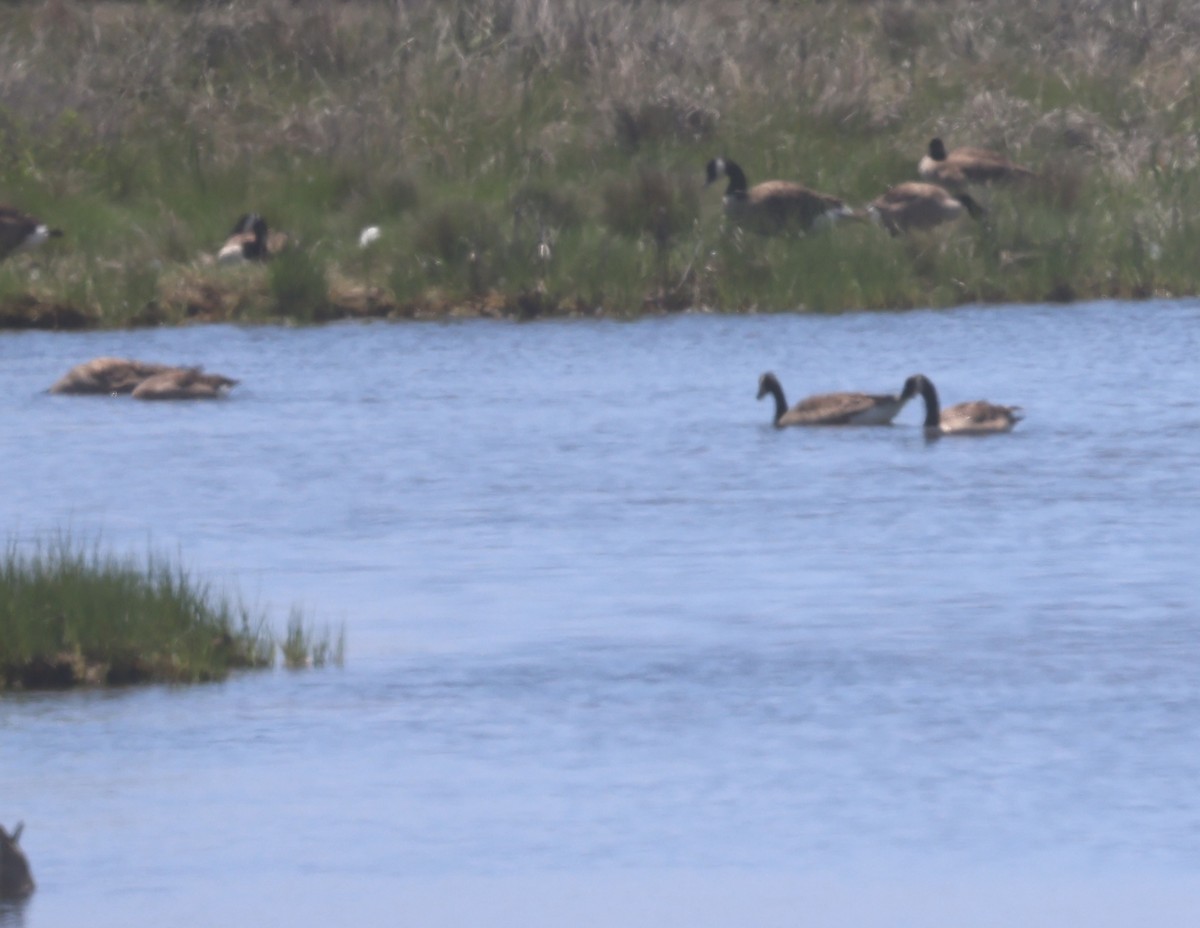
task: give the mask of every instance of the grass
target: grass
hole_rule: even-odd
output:
[[[723,3],[718,0],[454,0],[437,4],[253,0],[235,5],[46,0],[0,4],[0,192],[68,233],[39,254],[12,258],[0,267],[0,324],[127,326],[213,320],[322,320],[341,316],[544,315],[599,313],[622,316],[694,306],[720,311],[839,310],[974,302],[1196,294],[1199,239],[1200,13],[1181,0],[1146,0],[1137,4],[1047,4],[1034,0],[854,0]],[[989,222],[894,240],[872,225],[842,226],[827,234],[768,241],[725,228],[718,190],[702,187],[703,165],[716,153],[737,159],[754,180],[791,178],[861,205],[913,174],[932,135],[1004,151],[1043,175],[1024,189],[985,191]],[[207,263],[236,216],[252,209],[290,236],[292,251],[273,266],[230,269]],[[356,243],[366,225],[379,225],[383,237],[365,252]]]
[[[81,546],[65,537],[25,550],[10,542],[0,563],[0,688],[62,688],[83,684],[179,683],[220,680],[233,669],[271,667],[278,649],[289,667],[341,664],[345,638],[315,631],[295,609],[279,647],[264,615],[253,613],[243,604],[196,579],[176,563],[155,554],[139,559],[102,552],[97,545]]]

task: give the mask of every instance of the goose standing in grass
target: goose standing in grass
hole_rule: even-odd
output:
[[[144,379],[131,393],[132,398],[140,400],[166,400],[215,399],[225,396],[239,381],[220,375],[203,373],[200,368],[173,368]]]
[[[60,237],[64,234],[60,229],[50,228],[35,217],[11,206],[0,205],[0,261],[12,254],[39,246],[51,238]]]
[[[223,264],[233,264],[251,261],[265,261],[282,250],[287,241],[287,236],[282,233],[270,232],[265,218],[255,213],[247,213],[239,217],[225,243],[217,253],[217,262]]]
[[[918,393],[918,383],[915,378],[909,378],[898,395],[878,395],[849,392],[821,394],[808,397],[789,409],[780,382],[772,372],[766,372],[760,376],[757,400],[769,395],[774,397],[775,407],[773,423],[777,428],[789,426],[851,425],[888,425],[908,401]]]
[[[985,435],[1010,431],[1023,417],[1020,407],[999,405],[982,400],[959,403],[942,411],[935,387],[926,376],[918,374],[909,378],[923,398],[926,412],[924,427],[927,435]]]
[[[111,395],[132,393],[137,386],[150,377],[172,370],[170,365],[151,363],[111,357],[101,357],[75,366],[49,388],[49,392],[55,394],[106,394]]]
[[[707,184],[713,184],[723,175],[729,180],[723,199],[726,215],[738,225],[761,234],[768,235],[791,230],[806,230],[848,218],[860,218],[843,201],[833,196],[816,192],[798,183],[779,180],[764,181],[749,188],[745,174],[739,165],[723,158],[714,158],[708,162],[706,169]]]
[[[1035,178],[1036,174],[1031,169],[1014,163],[994,152],[985,149],[966,147],[947,151],[940,137],[930,140],[928,152],[918,163],[918,174],[923,180],[941,185],[951,190],[961,191],[972,184],[985,184]]]
[[[929,229],[945,223],[955,221],[967,214],[979,221],[986,213],[983,207],[967,193],[952,193],[935,184],[920,182],[904,182],[893,187],[872,202],[867,209],[868,215],[880,222],[892,235],[918,229]]]

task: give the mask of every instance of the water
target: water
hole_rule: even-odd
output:
[[[29,541],[68,530],[121,551],[168,550],[196,572],[273,609],[280,624],[290,603],[347,630],[346,668],[242,675],[222,685],[0,696],[0,822],[21,820],[39,890],[24,910],[0,909],[0,924],[104,926],[250,924],[578,925],[1057,926],[1183,924],[1200,915],[1200,573],[1200,398],[1196,391],[1200,303],[995,308],[821,317],[672,318],[634,323],[348,325],[310,329],[216,327],[77,335],[0,335],[0,513],[10,536]],[[763,370],[775,370],[793,401],[821,389],[898,390],[908,373],[928,373],[947,404],[977,397],[1024,406],[1028,417],[1010,436],[924,441],[919,399],[888,429],[774,431],[754,392]],[[204,365],[244,381],[227,402],[184,406],[39,393],[75,362],[108,354]]]

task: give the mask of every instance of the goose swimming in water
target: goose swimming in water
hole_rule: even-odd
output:
[[[923,375],[917,374],[909,378],[923,398],[926,412],[924,427],[927,435],[980,435],[1001,433],[1009,431],[1024,417],[1020,407],[1000,405],[981,400],[959,403],[942,411],[936,389],[930,380]]]
[[[923,180],[941,185],[951,190],[960,191],[972,184],[986,184],[1036,178],[1035,172],[1026,167],[1016,164],[996,153],[985,149],[966,147],[947,151],[941,138],[935,138],[930,141],[928,152],[918,163],[918,174]]]
[[[220,375],[203,373],[200,368],[174,368],[144,379],[132,392],[131,398],[141,400],[164,400],[215,399],[225,396],[239,381]]]
[[[12,206],[0,205],[0,261],[12,254],[39,246],[51,238],[60,237],[64,234],[60,229],[50,228],[35,217]]]
[[[735,223],[759,234],[769,235],[793,229],[802,231],[848,218],[861,218],[841,200],[833,196],[816,192],[798,183],[779,180],[764,181],[749,188],[744,171],[737,163],[721,158],[714,158],[708,162],[706,169],[707,184],[712,184],[724,175],[729,181],[723,200],[726,215]]]
[[[789,409],[780,382],[773,373],[767,372],[760,376],[757,398],[761,399],[769,394],[775,401],[774,425],[778,428],[789,426],[852,425],[887,425],[895,418],[906,402],[917,394],[917,381],[909,377],[899,395],[878,395],[848,392],[821,394],[808,397]]]

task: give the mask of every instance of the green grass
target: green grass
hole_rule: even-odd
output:
[[[250,0],[237,6],[59,0],[0,5],[0,192],[68,233],[38,255],[10,258],[0,271],[0,308],[27,304],[75,308],[101,326],[216,319],[313,321],[368,312],[405,316],[457,312],[602,312],[618,316],[693,305],[718,310],[822,311],[967,302],[1195,294],[1200,212],[1200,94],[1193,79],[1200,20],[1187,4],[1161,0],[1109,9],[1015,0],[768,2],[580,0],[455,0],[439,4]],[[985,190],[990,221],[897,240],[870,226],[842,226],[826,234],[771,242],[724,228],[719,189],[702,187],[703,165],[717,153],[740,161],[752,182],[775,177],[800,181],[861,206],[914,172],[932,135],[1002,150],[1044,174],[1025,190]],[[253,209],[290,237],[291,251],[273,266],[230,270],[207,262],[238,215]],[[364,225],[380,225],[384,237],[365,255],[356,241]]]
[[[278,646],[264,614],[253,612],[236,598],[215,591],[171,560],[152,553],[144,558],[123,557],[63,537],[31,548],[20,548],[10,541],[0,563],[0,688],[56,688],[82,684],[172,683],[220,680],[234,669],[272,666]],[[279,649],[288,667],[342,663],[345,638],[314,630],[295,609]]]

